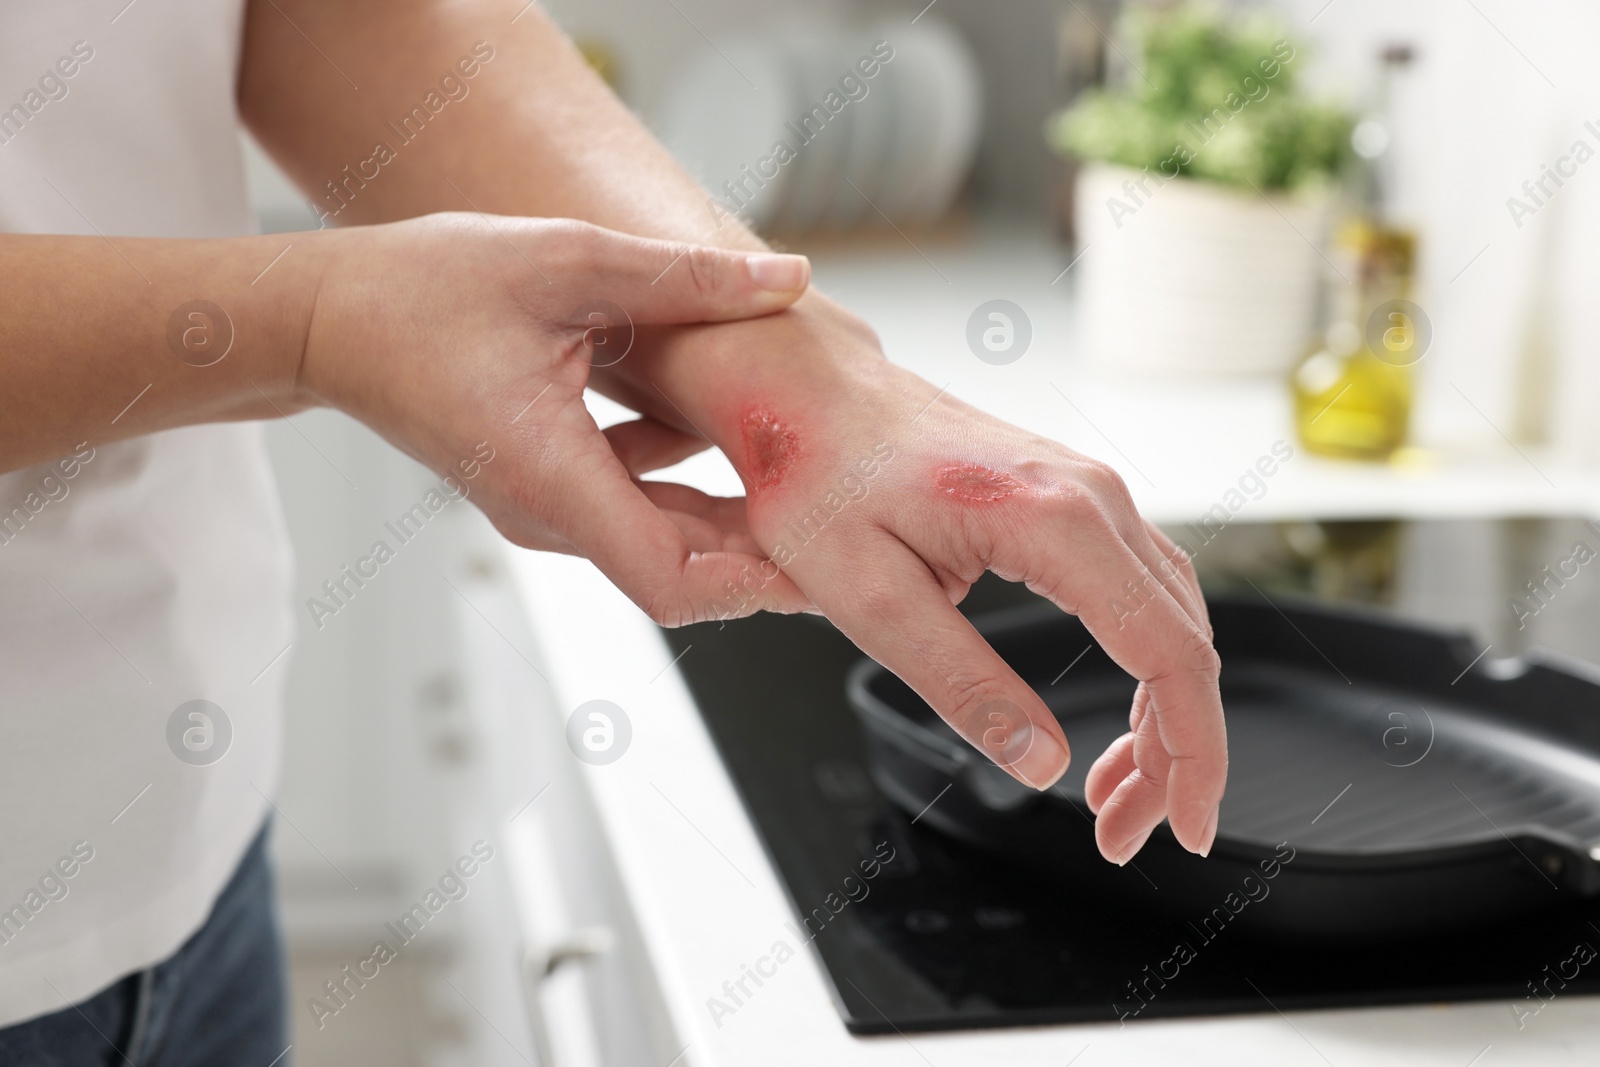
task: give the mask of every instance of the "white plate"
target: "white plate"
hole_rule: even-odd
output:
[[[657,124],[662,141],[685,168],[728,210],[740,206],[723,184],[730,181],[744,185],[738,194],[746,202],[741,214],[759,229],[779,215],[792,189],[799,160],[778,168],[773,178],[760,177],[764,187],[749,177],[771,153],[776,140],[791,139],[783,125],[802,110],[797,100],[797,79],[786,47],[772,39],[729,38],[695,56],[665,96]]]
[[[940,90],[934,81],[938,75],[931,64],[919,61],[917,50],[906,48],[906,27],[882,24],[879,35],[894,48],[893,58],[879,71],[877,91],[890,97],[895,111],[892,129],[883,148],[883,164],[873,199],[880,210],[897,224],[903,223],[918,200],[918,190],[930,163],[934,145],[938,138]]]
[[[875,221],[888,170],[893,139],[901,110],[894,80],[886,75],[891,68],[881,67],[873,78],[863,77],[856,65],[864,58],[873,58],[873,46],[885,37],[880,33],[863,29],[848,31],[843,35],[839,76],[850,75],[867,93],[847,107],[849,140],[841,178],[828,220],[831,225],[847,229],[867,219]]]
[[[926,96],[919,106],[927,106],[933,115],[933,132],[917,154],[923,163],[905,212],[908,222],[926,224],[935,222],[949,211],[971,164],[981,132],[982,112],[982,90],[978,68],[969,47],[957,32],[947,24],[931,18],[898,31],[892,40],[897,52],[895,63],[905,60],[905,69],[909,74],[907,89]]]
[[[853,104],[848,103],[837,113],[830,112],[825,104],[828,94],[838,93],[837,80],[843,70],[841,37],[835,30],[807,27],[788,31],[788,41],[801,97],[787,118],[786,139],[797,148],[798,158],[789,166],[795,173],[788,202],[776,224],[799,232],[823,225],[840,186],[849,191],[840,174],[850,143],[848,125]],[[802,122],[815,108],[828,117],[820,126],[814,117],[808,126]]]

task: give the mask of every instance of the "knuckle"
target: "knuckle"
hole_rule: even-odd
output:
[[[948,716],[952,724],[965,736],[974,737],[981,735],[984,725],[981,707],[991,699],[991,686],[989,680],[973,674],[957,674],[950,677],[948,688],[948,695],[950,702]]]
[[[682,255],[682,265],[687,271],[690,283],[694,290],[706,296],[716,293],[724,278],[725,266],[725,258],[717,249],[695,245]]]
[[[591,248],[598,242],[601,232],[598,227],[587,221],[569,218],[553,220],[549,223],[561,239],[578,248]]]
[[[1184,642],[1185,661],[1189,669],[1200,676],[1209,683],[1215,684],[1220,677],[1221,659],[1212,642],[1205,632],[1197,628],[1191,630]]]
[[[947,672],[950,705],[945,716],[948,722],[964,737],[987,754],[991,754],[1015,730],[1029,721],[1022,707],[1007,696],[996,678],[984,674]]]
[[[1130,515],[1136,513],[1131,493],[1124,478],[1113,468],[1100,460],[1089,460],[1086,466],[1085,481],[1101,500],[1118,511]]]
[[[1049,502],[1052,509],[1065,521],[1077,527],[1099,528],[1109,530],[1111,524],[1099,496],[1088,487],[1082,485],[1068,484],[1060,487],[1050,495]]]
[[[851,315],[846,318],[846,327],[857,342],[874,350],[878,350],[882,348],[881,340],[874,327],[864,319],[858,316]]]
[[[634,601],[655,624],[667,628],[678,628],[695,621],[694,614],[677,591],[663,587],[642,590],[633,597]]]
[[[1183,559],[1179,554],[1170,555],[1162,553],[1157,545],[1158,560],[1153,569],[1163,585],[1174,591],[1177,596],[1190,596],[1198,603],[1201,599],[1197,583],[1191,569],[1185,567]]]
[[[602,250],[602,231],[592,224],[578,220],[568,219],[558,219],[545,222],[545,235],[564,268],[572,269],[593,263]]]

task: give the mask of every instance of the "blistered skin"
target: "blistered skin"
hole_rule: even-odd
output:
[[[1005,500],[1023,490],[1023,484],[1011,475],[973,463],[961,463],[943,467],[936,474],[936,486],[941,493],[960,503],[977,506],[993,505]]]
[[[756,488],[772,488],[779,485],[800,454],[799,439],[796,433],[769,411],[757,407],[746,413],[742,420],[742,434],[748,476]]]

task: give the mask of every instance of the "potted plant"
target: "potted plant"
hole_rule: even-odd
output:
[[[1076,176],[1075,223],[1081,260],[1078,288],[1083,346],[1092,357],[1143,370],[1278,374],[1288,369],[1313,331],[1323,232],[1330,189],[1346,158],[1352,119],[1343,109],[1310,101],[1297,87],[1305,55],[1266,17],[1229,18],[1207,3],[1131,12],[1122,33],[1131,46],[1121,86],[1091,90],[1049,121],[1047,136],[1054,150],[1084,163]]]

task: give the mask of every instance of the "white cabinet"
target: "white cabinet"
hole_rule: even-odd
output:
[[[501,569],[502,552],[475,554],[476,564],[455,582],[461,593],[458,613],[468,700],[478,733],[486,742],[488,789],[499,811],[498,828],[513,899],[506,940],[519,957],[522,996],[532,1037],[547,1067],[663,1067],[683,1050],[670,1028],[657,984],[583,777],[583,767],[567,746],[565,722],[570,709],[556,705],[522,608]]]

